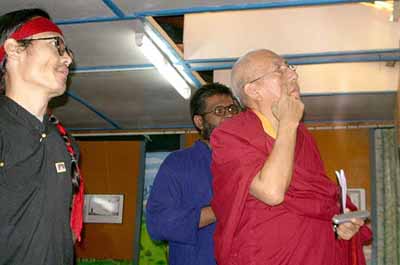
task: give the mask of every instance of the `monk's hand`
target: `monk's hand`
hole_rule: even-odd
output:
[[[304,109],[304,105],[299,96],[292,91],[298,90],[297,80],[287,80],[282,82],[281,93],[280,97],[277,101],[273,103],[272,108],[272,112],[276,119],[281,123],[290,124],[294,124],[298,125],[303,115]]]
[[[350,220],[352,221],[350,222],[343,223],[339,225],[338,226],[336,232],[337,232],[338,238],[338,239],[349,240],[357,233],[362,225],[364,225],[364,221],[361,219],[355,218]]]

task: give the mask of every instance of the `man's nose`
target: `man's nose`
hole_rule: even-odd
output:
[[[62,63],[68,67],[72,64],[73,58],[66,52],[65,52],[62,57]]]

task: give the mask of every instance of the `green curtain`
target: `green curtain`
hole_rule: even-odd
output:
[[[399,149],[396,136],[396,129],[376,129],[374,132],[374,144],[375,168],[372,181],[373,201],[372,211],[373,213],[373,221],[372,219],[374,234],[372,260],[372,264],[377,265],[393,265],[400,264],[400,177],[399,154]]]

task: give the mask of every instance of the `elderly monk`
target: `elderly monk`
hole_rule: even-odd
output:
[[[232,82],[233,90],[247,110],[227,121],[214,131],[211,137],[213,186],[214,196],[211,204],[218,221],[214,237],[216,258],[219,265],[334,265],[366,264],[361,249],[362,243],[371,238],[371,232],[364,224],[363,220],[357,219],[341,225],[334,232],[331,217],[340,212],[339,187],[327,177],[316,143],[301,121],[304,107],[300,97],[298,82],[298,76],[293,67],[286,64],[282,57],[269,50],[256,50],[246,54],[235,63],[232,72]],[[349,200],[350,210],[355,209]]]

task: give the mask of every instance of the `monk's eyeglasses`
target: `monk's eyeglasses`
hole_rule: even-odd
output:
[[[17,41],[26,45],[27,44],[33,41],[48,40],[54,40],[53,44],[55,48],[56,48],[59,55],[60,56],[62,57],[65,53],[72,59],[73,59],[73,54],[72,50],[67,47],[64,42],[62,38],[58,36],[53,36],[55,37],[34,38],[24,39]]]
[[[225,117],[227,114],[234,115],[238,114],[240,111],[240,107],[235,104],[232,104],[228,106],[220,106],[222,105],[217,106],[212,110],[211,111],[202,113],[201,115],[206,115],[212,113],[220,117]]]
[[[284,64],[278,65],[276,69],[272,71],[266,73],[246,83],[249,84],[253,83],[271,74],[277,73],[281,74],[285,71],[287,70],[296,71],[296,67],[295,65],[291,65],[286,62]]]

